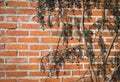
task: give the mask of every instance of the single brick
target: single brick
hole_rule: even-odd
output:
[[[17,27],[16,24],[8,23],[0,23],[0,28],[13,29],[15,29]]]
[[[27,76],[27,72],[7,72],[6,75],[8,77],[23,77]]]
[[[28,2],[22,1],[8,1],[7,4],[7,6],[16,7],[28,7]]]

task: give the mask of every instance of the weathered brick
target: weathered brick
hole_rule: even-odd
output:
[[[5,73],[4,72],[0,72],[0,77],[4,77],[5,75]],[[1,81],[0,80],[0,82],[1,82]]]
[[[30,31],[30,35],[33,36],[50,36],[50,32],[48,31]]]
[[[29,38],[25,37],[27,38],[18,38],[18,42],[21,43],[21,42],[26,43],[38,43],[39,42],[38,38]]]
[[[17,68],[17,66],[15,65],[0,65],[0,70],[16,70]]]
[[[39,70],[39,65],[33,65],[27,64],[29,65],[19,65],[18,68],[20,70]]]
[[[18,79],[18,82],[39,82],[39,80],[37,79]]]
[[[24,29],[39,29],[40,28],[39,24],[19,24],[19,28]]]
[[[75,64],[71,64],[70,65],[66,65],[65,64],[64,69],[70,70],[77,69],[83,69],[83,65],[81,64],[79,65]]]
[[[4,63],[4,58],[0,58],[0,63]]]
[[[4,21],[4,16],[0,16],[0,21]]]
[[[0,44],[0,50],[4,50],[5,46],[4,44]]]
[[[7,72],[6,75],[8,77],[23,77],[27,76],[27,72]]]
[[[8,1],[7,4],[7,6],[14,7],[28,7],[28,2],[22,1]]]
[[[0,1],[0,6],[4,6],[4,1]]]
[[[103,11],[101,11],[95,10],[97,11],[92,11],[92,16],[103,16]]]
[[[28,61],[28,59],[26,58],[6,58],[6,63],[27,63]]]
[[[81,78],[80,80],[77,79],[80,79],[78,78],[72,77],[74,78],[70,77],[72,78],[63,78],[63,82],[65,82],[76,81],[77,80],[79,81],[78,82],[82,82]]]
[[[47,79],[42,79],[39,81],[44,82],[60,82],[60,79],[52,78],[47,78],[49,79],[45,78]]]
[[[16,14],[16,10],[13,8],[0,8],[0,14]]]
[[[19,9],[18,12],[18,14],[37,14],[39,12],[37,10],[33,9]]]
[[[21,44],[7,44],[6,47],[6,49],[11,50],[24,50],[28,49],[28,45],[26,44],[27,45]]]
[[[7,16],[6,18],[7,22],[28,22],[29,19],[28,16]]]
[[[0,56],[16,56],[17,54],[17,52],[15,51],[1,51],[0,54]]]
[[[39,72],[30,72],[30,76],[48,76],[49,72],[43,72],[37,71]]]
[[[1,37],[0,40],[1,43],[5,43],[6,42],[7,43],[16,42],[16,38],[14,37]]]
[[[0,82],[17,82],[16,79],[0,79]]]
[[[20,51],[19,54],[19,56],[39,56],[39,52],[35,52],[27,51]]]
[[[30,2],[30,7],[37,8],[38,6],[38,2]]]
[[[4,30],[0,30],[0,36],[6,35],[5,34]]]
[[[17,27],[16,24],[8,23],[0,23],[0,28],[3,28],[14,29]]]
[[[18,30],[7,30],[6,34],[8,35],[6,36],[27,36],[28,35],[28,31]]]
[[[58,43],[59,39],[60,38],[42,38],[41,41],[43,43]]]
[[[40,63],[41,62],[40,58],[30,58],[29,61],[31,63]]]
[[[42,50],[49,49],[49,46],[45,45],[31,45],[30,48],[32,50]]]

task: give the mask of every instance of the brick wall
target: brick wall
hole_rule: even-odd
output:
[[[81,60],[79,65],[73,64],[75,63],[71,64],[68,60],[68,62],[64,67],[60,68],[61,70],[59,74],[59,78],[56,78],[56,74],[55,76],[54,72],[52,78],[48,78],[49,74],[49,70],[44,73],[40,71],[40,62],[39,58],[44,55],[48,54],[49,51],[53,50],[57,47],[57,43],[59,39],[60,32],[62,27],[62,23],[59,27],[55,23],[50,30],[46,24],[44,32],[41,28],[38,22],[37,24],[38,19],[36,16],[38,12],[36,8],[38,7],[38,3],[31,0],[0,0],[0,82],[67,82],[78,79],[80,75],[81,76],[85,73],[87,69],[89,64],[89,60],[88,58],[84,58]],[[87,28],[96,21],[101,19],[102,15],[102,11],[103,10],[99,9],[98,10],[93,7],[92,16],[92,18],[89,22],[86,18],[85,23],[85,28]],[[111,41],[114,34],[115,33],[110,33],[110,32],[106,30],[102,33],[105,43],[107,44],[106,47],[107,49],[109,46]],[[96,42],[94,46],[96,55],[99,55],[100,51],[99,50],[100,47],[97,44],[98,38],[94,37],[93,36],[93,41]],[[70,11],[67,11],[67,14],[72,15],[77,15],[79,18],[81,15],[81,10],[76,10],[74,13]],[[111,53],[111,60],[113,57],[114,51],[119,51],[120,49],[120,45],[115,46],[114,44],[114,46]],[[75,39],[69,40],[70,44],[68,45],[71,46],[75,45],[79,42]],[[114,20],[109,13],[110,12],[106,12],[107,16],[112,23]],[[62,41],[60,41],[60,45],[59,49],[64,49],[65,47],[66,46],[62,45]],[[79,44],[83,44],[84,40],[82,39],[81,39]],[[112,71],[107,71],[108,75],[112,74]],[[85,82],[89,82],[89,78],[85,78]],[[120,43],[120,39],[119,37],[116,43]],[[89,76],[89,72],[87,72],[86,75]],[[63,17],[62,21],[66,21]],[[76,35],[76,31],[74,31],[74,35]],[[52,13],[58,13],[56,12],[58,11],[54,12]],[[100,60],[97,61],[100,62]],[[46,20],[48,19],[43,19]]]

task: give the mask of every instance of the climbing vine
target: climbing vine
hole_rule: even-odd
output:
[[[103,78],[103,82],[108,81],[110,82],[120,80],[120,53],[119,51],[115,52],[114,57],[113,59],[109,60],[110,58],[111,51],[114,46],[119,39],[120,34],[119,29],[120,31],[120,13],[119,9],[120,7],[119,0],[39,0],[38,15],[40,26],[40,28],[44,29],[45,25],[50,26],[48,27],[52,28],[53,24],[57,24],[59,27],[61,23],[62,25],[62,30],[58,44],[57,48],[45,56],[44,56],[40,58],[41,62],[41,70],[45,72],[46,68],[46,60],[48,64],[49,62],[49,69],[50,73],[49,75],[51,78],[53,71],[56,71],[56,75],[58,78],[60,70],[59,68],[65,65],[66,61],[71,61],[69,62],[74,63],[79,64],[81,59],[85,57],[89,58],[90,62],[89,61],[89,66],[87,71],[90,71],[91,77],[91,82],[98,82],[100,74]],[[101,19],[96,21],[86,29],[85,24],[86,17],[87,15],[87,19],[89,22],[92,18],[93,6],[96,10],[97,9],[102,11],[102,14]],[[107,30],[109,33],[113,33],[114,36],[111,38],[113,38],[109,46],[109,48],[106,48],[106,44],[107,45],[104,40],[103,32]],[[74,39],[74,38],[78,40],[80,43],[80,39],[83,39],[84,43],[84,45],[79,44],[72,47],[68,47],[69,43],[69,39]],[[100,48],[100,54],[98,57],[96,54],[94,50],[95,50],[95,46],[94,48],[95,43],[93,40],[93,36],[98,38],[97,43]],[[109,64],[110,62],[113,66],[114,64],[114,70],[110,78],[107,77],[107,75],[106,71],[110,69],[112,69],[107,66]],[[66,48],[62,50],[60,50],[58,49],[60,41],[61,38],[62,40],[63,45],[66,45]],[[115,21],[111,22],[106,14],[106,12],[109,12],[112,16],[114,20]],[[101,60],[102,64],[98,64],[97,69],[96,71],[94,68],[95,62],[97,62],[97,60]],[[77,29],[76,32],[77,33],[76,36],[73,36],[74,31],[73,27]],[[76,16],[76,10],[80,11],[79,12],[79,17]],[[80,77],[76,82],[86,76],[84,74],[82,78]],[[71,15],[67,13],[71,11]],[[47,21],[43,20],[47,17]],[[118,44],[116,45],[120,45],[118,41]],[[53,18],[55,18],[54,22],[53,19]],[[62,20],[65,19],[66,21]],[[77,60],[77,62],[74,61]]]

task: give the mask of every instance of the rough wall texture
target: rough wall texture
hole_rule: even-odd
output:
[[[30,0],[0,0],[0,49],[0,82],[49,82],[68,82],[72,80],[74,80],[78,78],[85,73],[85,71],[88,67],[89,63],[89,59],[85,58],[84,57],[81,61],[80,59],[80,65],[72,64],[68,62],[69,63],[65,66],[61,68],[61,71],[58,78],[57,79],[55,74],[53,74],[53,78],[48,78],[49,73],[48,72],[44,73],[40,71],[40,59],[39,61],[40,56],[46,55],[48,52],[56,48],[58,40],[59,40],[60,30],[62,28],[62,24],[59,28],[57,25],[53,25],[52,29],[51,29],[46,26],[44,31],[41,29],[39,23],[37,23],[38,19],[34,16],[38,13],[37,9],[38,3]],[[86,29],[90,25],[97,20],[101,19],[102,13],[102,12],[99,8],[99,10],[93,8],[92,15],[92,19],[88,22],[86,18],[85,23],[85,25]],[[108,48],[113,36],[110,32],[106,30],[106,31],[103,32],[104,38],[104,40],[107,44],[106,48]],[[82,10],[76,10],[76,12],[72,13],[71,11],[67,11],[67,14],[73,15],[73,14],[78,16],[78,18],[81,11]],[[114,52],[115,51],[119,51],[120,49],[120,45],[118,45],[113,47],[111,55],[111,59]],[[70,44],[70,46],[75,45],[79,42],[75,39],[71,40],[69,40]],[[99,55],[99,48],[100,48],[96,43],[94,46],[96,54]],[[112,22],[115,20],[112,17],[108,19]],[[97,43],[97,38],[93,38],[94,43],[96,41]],[[61,43],[60,49],[61,49],[65,48],[64,47]],[[84,40],[82,38],[80,44],[83,44]],[[106,11],[107,17],[111,15],[107,12]],[[109,71],[106,73],[110,74],[113,72]],[[87,77],[85,82],[89,82]],[[62,21],[67,21],[64,19],[62,19]],[[74,35],[76,35],[76,32],[74,32]],[[52,13],[58,13],[56,12],[58,11],[54,12]],[[89,73],[86,74],[89,76]]]

